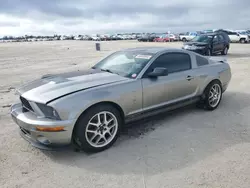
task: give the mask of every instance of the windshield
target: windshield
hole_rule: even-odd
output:
[[[213,36],[205,35],[200,35],[202,36],[197,36],[190,41],[194,42],[210,42],[212,40]]]
[[[139,51],[128,51],[130,52],[120,51],[122,52],[117,52],[113,54],[112,54],[98,63],[93,67],[91,68],[96,69],[101,69],[101,70],[121,75],[122,76],[130,78],[136,78],[141,71],[149,61],[152,58],[153,54]]]
[[[247,35],[250,34],[245,31],[241,31],[237,33],[239,33],[239,34],[243,35]]]

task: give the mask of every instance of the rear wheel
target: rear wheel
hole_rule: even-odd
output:
[[[183,38],[182,41],[185,42],[187,41],[186,38]]]
[[[246,41],[243,37],[241,40],[240,38],[240,43],[245,43]]]
[[[205,109],[211,111],[216,109],[219,105],[221,101],[222,97],[222,90],[221,83],[219,81],[215,80],[216,81],[211,82],[206,88],[203,95],[203,99],[200,100],[197,106]]]
[[[82,150],[86,152],[99,152],[109,148],[114,144],[117,139],[119,135],[122,124],[122,120],[120,112],[115,108],[111,105],[105,104],[101,104],[91,108],[85,113],[81,115],[75,127],[73,134],[73,143],[76,148]]]
[[[228,51],[228,47],[225,47],[223,51],[220,53],[223,55],[227,55]]]

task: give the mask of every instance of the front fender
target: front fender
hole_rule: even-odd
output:
[[[125,116],[130,113],[137,110],[142,108],[142,88],[140,80],[129,80],[131,81],[122,82],[89,89],[78,92],[61,98],[54,101],[50,104],[58,113],[61,119],[76,119],[87,109],[93,105],[102,102],[111,102],[116,104],[121,107],[123,111]]]

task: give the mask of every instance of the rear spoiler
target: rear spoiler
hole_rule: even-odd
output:
[[[209,57],[209,59],[215,61],[223,63],[227,63],[227,58],[225,57],[219,57],[211,56],[213,57]]]

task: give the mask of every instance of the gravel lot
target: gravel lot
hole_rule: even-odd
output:
[[[232,81],[227,91],[224,95],[221,104],[218,109],[212,112],[207,112],[193,107],[189,107],[181,110],[138,122],[125,128],[120,138],[113,147],[106,151],[96,154],[89,155],[68,150],[58,151],[42,151],[33,147],[20,137],[17,126],[11,119],[9,113],[9,105],[15,102],[18,98],[14,94],[14,88],[27,81],[32,80],[48,73],[56,73],[82,69],[89,67],[98,60],[114,51],[128,47],[151,46],[161,46],[180,47],[182,43],[141,43],[133,41],[121,41],[101,42],[102,52],[95,52],[94,42],[80,41],[57,41],[53,42],[13,43],[0,44],[0,143],[0,188],[8,187],[37,188],[41,187],[50,188],[66,188],[75,187],[88,188],[97,187],[156,188],[160,187],[175,188],[213,187],[234,188],[249,188],[250,182],[250,78],[250,44],[232,44],[227,57],[232,69]]]

